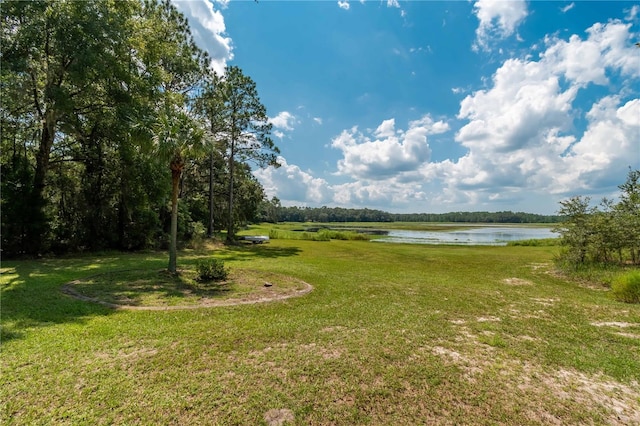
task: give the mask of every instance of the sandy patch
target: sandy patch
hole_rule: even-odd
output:
[[[590,324],[597,327],[615,327],[624,328],[638,326],[639,324],[624,322],[594,322]]]
[[[555,298],[532,298],[531,300],[535,302],[544,306],[552,306],[561,299]]]
[[[640,334],[626,333],[620,332],[618,332],[614,334],[628,338],[639,339],[640,339]]]
[[[476,321],[481,322],[500,322],[501,320],[499,317],[489,316],[485,317],[478,317],[477,316]]]
[[[524,286],[533,285],[533,282],[523,279],[515,277],[511,277],[513,278],[506,278],[502,280],[502,282],[508,285],[515,286]]]
[[[285,424],[289,422],[293,423],[295,419],[292,411],[288,409],[271,409],[264,414],[264,419],[268,426],[280,426]]]

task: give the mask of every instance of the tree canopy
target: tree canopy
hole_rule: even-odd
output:
[[[176,241],[200,235],[207,216],[201,202],[206,180],[217,199],[236,199],[238,203],[210,202],[217,210],[218,228],[236,229],[238,222],[254,218],[264,194],[248,163],[253,157],[237,154],[229,164],[238,172],[231,180],[229,167],[220,162],[205,163],[202,158],[228,158],[229,128],[212,128],[213,123],[227,123],[231,106],[225,102],[205,120],[197,100],[212,90],[232,93],[237,82],[229,77],[243,74],[237,67],[228,70],[229,76],[212,77],[208,55],[195,44],[186,18],[167,0],[104,0],[93,2],[38,0],[28,2],[10,0],[2,2],[1,90],[2,242],[3,256],[103,249],[170,248],[169,270],[175,270]],[[275,153],[264,109],[256,95],[253,105],[239,105],[236,116],[246,113],[251,121],[234,134],[242,149],[257,141]],[[242,83],[255,90],[255,84],[246,76]],[[257,130],[252,139],[247,138],[247,130]],[[260,111],[260,121],[250,111]]]

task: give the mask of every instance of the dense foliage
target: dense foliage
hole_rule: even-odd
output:
[[[561,242],[564,247],[559,260],[563,263],[573,267],[592,263],[607,264],[640,264],[640,170],[630,170],[626,182],[619,186],[621,193],[617,203],[605,198],[598,206],[591,206],[589,197],[579,196],[561,202],[561,208],[559,212],[565,219],[556,229],[561,234]]]
[[[438,222],[471,223],[555,223],[561,220],[560,216],[551,216],[519,212],[506,211],[502,212],[454,212],[438,214],[432,213],[395,214],[373,209],[354,209],[323,207],[319,208],[303,207],[282,207],[277,199],[273,199],[269,202],[265,202],[261,211],[261,217],[264,221],[279,222]]]
[[[176,240],[203,234],[207,224],[216,223],[216,229],[234,230],[244,221],[254,219],[265,192],[250,172],[249,158],[269,158],[277,149],[268,137],[269,126],[253,82],[236,68],[228,68],[226,75],[241,76],[242,87],[235,87],[236,81],[212,72],[207,54],[195,44],[187,21],[168,0],[132,0],[91,2],[38,0],[2,2],[1,81],[2,250],[4,256],[102,249],[134,249],[171,246],[170,270],[175,270]],[[250,115],[247,105],[229,105],[227,93],[252,87],[251,108],[262,113]],[[237,124],[240,116],[248,118],[262,132],[258,135]],[[243,156],[232,153],[229,147],[232,141],[243,141]],[[263,167],[276,161],[258,163]],[[213,104],[217,109],[202,107]]]

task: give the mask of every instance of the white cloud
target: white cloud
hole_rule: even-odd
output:
[[[387,0],[387,7],[391,7],[400,8],[400,6],[398,0]]]
[[[474,49],[490,50],[489,44],[492,39],[503,39],[510,36],[516,31],[516,27],[525,19],[528,14],[526,1],[522,0],[505,1],[503,0],[478,0],[474,5],[474,11],[480,22],[476,32],[477,39],[474,45]]]
[[[275,117],[269,118],[269,122],[277,129],[288,131],[294,130],[294,125],[296,122],[296,117],[288,111],[283,111],[279,113]]]
[[[625,20],[630,21],[634,21],[636,18],[640,13],[640,5],[635,5],[630,8],[631,9],[626,10],[627,14],[625,17]]]
[[[566,13],[567,12],[575,7],[575,3],[573,2],[571,2],[571,3],[565,6],[560,8],[560,9],[562,13]]]
[[[254,170],[254,174],[262,184],[269,199],[275,195],[281,200],[284,205],[291,204],[309,203],[318,205],[325,204],[332,201],[333,197],[333,191],[329,184],[323,179],[319,178],[314,178],[309,172],[305,172],[295,165],[288,164],[284,157],[279,157],[278,161],[282,166],[278,168],[269,168]]]
[[[565,194],[577,190],[595,191],[611,184],[612,176],[617,176],[640,159],[638,141],[640,137],[640,99],[623,100],[622,95],[607,96],[597,101],[582,118],[574,103],[578,92],[589,84],[608,84],[611,71],[626,76],[629,84],[640,76],[640,69],[632,67],[633,49],[629,42],[629,26],[613,20],[607,24],[597,24],[588,29],[586,41],[574,35],[568,41],[547,39],[547,48],[538,61],[527,59],[508,59],[495,73],[487,89],[474,92],[461,102],[458,118],[469,121],[456,133],[456,140],[469,151],[457,161],[426,165],[420,170],[426,178],[442,178],[452,201],[460,202],[461,197],[476,202],[493,199],[516,197],[523,189],[540,194]],[[574,135],[576,117],[587,120],[587,130],[581,135]]]
[[[413,170],[430,159],[431,150],[427,142],[427,134],[445,131],[441,122],[435,123],[428,117],[408,123],[410,127],[405,131],[395,129],[395,119],[389,119],[382,122],[369,136],[358,131],[357,127],[343,131],[340,135],[333,139],[331,146],[342,151],[343,158],[338,161],[338,174],[349,176],[355,179],[381,180]]]
[[[395,119],[391,118],[393,119],[384,120],[378,127],[374,132],[375,137],[384,138],[391,137],[395,135]]]
[[[324,124],[323,123],[323,122],[322,118],[318,117],[313,117],[314,122],[315,122],[320,125]]]
[[[172,2],[177,8],[181,12],[187,17],[195,40],[198,45],[209,53],[211,60],[210,67],[219,74],[223,74],[226,66],[227,62],[233,59],[232,46],[232,39],[224,35],[226,30],[223,16],[219,10],[214,10],[213,3],[206,0],[172,0]],[[228,2],[219,2],[224,8]]]
[[[580,84],[594,83],[599,84],[607,84],[609,80],[606,76],[607,69],[617,69],[624,75],[637,77],[640,73],[637,56],[628,42],[631,38],[630,30],[631,24],[624,24],[619,21],[612,21],[606,24],[597,23],[586,30],[589,35],[587,40],[582,40],[578,35],[572,35],[568,41],[553,39],[547,39],[548,49],[542,55],[543,61],[554,67],[555,72],[563,74],[568,79]]]
[[[339,2],[338,0],[338,5],[341,9],[348,10],[350,9],[350,5],[348,1],[346,0],[340,0]]]

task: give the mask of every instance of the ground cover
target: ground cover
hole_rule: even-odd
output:
[[[267,271],[235,268],[231,271],[228,279],[218,282],[202,282],[198,279],[196,270],[192,267],[180,269],[177,274],[170,274],[166,270],[146,269],[116,270],[94,275],[67,283],[62,288],[63,292],[79,299],[98,303],[117,309],[159,310],[166,309],[181,309],[254,303],[279,300],[304,294],[313,289],[309,284],[291,277]]]
[[[1,424],[292,424],[640,424],[640,306],[615,302],[604,286],[569,281],[551,270],[555,247],[467,247],[379,244],[363,241],[321,241],[275,240],[267,244],[214,249],[229,267],[294,278],[312,284],[315,290],[301,297],[267,303],[164,311],[117,310],[71,297],[60,290],[68,282],[118,270],[136,269],[160,270],[166,263],[166,253],[92,255],[73,258],[2,263],[2,374],[0,378]],[[181,252],[180,266],[191,265],[211,253],[207,250]],[[260,228],[247,233],[261,234]]]

